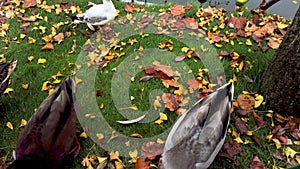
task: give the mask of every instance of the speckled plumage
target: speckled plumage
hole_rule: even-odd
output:
[[[47,169],[56,169],[61,166],[66,157],[70,154],[70,150],[79,151],[79,147],[74,146],[74,141],[76,141],[76,124],[77,120],[75,110],[76,103],[74,98],[75,86],[74,79],[69,78],[61,84],[53,93],[44,100],[38,109],[28,122],[19,137],[16,148],[16,161],[9,167],[17,169],[21,166],[29,168],[33,167]]]
[[[11,74],[14,70],[16,68],[17,60],[11,60],[13,61],[2,63],[0,63],[0,95],[5,91],[8,86],[9,80]]]
[[[166,141],[164,151],[162,157],[162,164],[161,168],[168,169],[204,169],[208,168],[223,145],[225,139],[230,116],[231,102],[233,98],[234,87],[232,83],[228,83],[220,88],[216,91],[202,99],[199,100],[196,104],[177,120],[172,128]]]

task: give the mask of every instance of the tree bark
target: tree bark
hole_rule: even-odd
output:
[[[268,108],[285,116],[289,116],[300,117],[300,7],[295,16],[292,24],[279,47],[268,66],[262,77],[262,84],[261,89],[267,101],[267,106]]]

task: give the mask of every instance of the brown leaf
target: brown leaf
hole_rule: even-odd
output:
[[[240,109],[235,111],[237,114],[238,115],[241,117],[245,117],[249,118],[250,116],[250,111],[246,110],[242,110]]]
[[[188,86],[193,89],[195,90],[199,89],[199,85],[202,83],[198,80],[194,79],[189,79],[187,82]]]
[[[90,38],[92,37],[92,33],[88,32],[89,31],[83,30],[81,28],[80,32],[84,35]]]
[[[59,42],[63,40],[64,38],[64,34],[62,33],[61,33],[57,34],[57,35],[53,37],[53,39],[55,42]]]
[[[69,10],[72,6],[76,7],[76,3],[74,2],[68,3],[70,2],[62,2],[62,0],[60,4],[63,11],[64,10],[66,9]]]
[[[22,6],[24,10],[25,9],[31,7],[38,5],[37,4],[36,0],[24,0],[24,2]]]
[[[250,111],[251,109],[255,104],[255,100],[252,96],[244,94],[240,94],[237,99],[238,103],[241,108],[241,109]]]
[[[53,50],[54,48],[53,44],[51,43],[46,43],[46,45],[42,47],[42,50]]]
[[[228,159],[233,161],[235,165],[239,166],[240,165],[237,159],[238,154],[239,155],[242,156],[242,150],[239,144],[236,142],[232,140],[225,140],[225,142],[219,154],[222,154],[222,157],[228,158]]]
[[[230,56],[230,53],[226,51],[220,51],[218,55],[219,56]]]
[[[263,117],[258,116],[256,112],[253,112],[253,116],[258,127],[262,127],[265,123],[265,122],[263,118]]]
[[[170,7],[171,14],[175,16],[180,16],[184,14],[185,12],[185,8],[181,5],[175,4],[175,5]]]
[[[227,25],[231,28],[240,29],[241,29],[245,28],[247,20],[245,17],[231,17],[228,21]]]
[[[257,156],[254,156],[254,157],[250,165],[250,169],[266,169],[266,168]]]
[[[32,22],[37,20],[37,17],[34,16],[24,17],[20,15],[18,15],[18,18],[22,20],[23,21],[28,22]]]
[[[144,143],[143,144],[141,149],[142,151],[142,156],[146,158],[146,159],[153,160],[158,156],[160,156],[161,155],[163,151],[163,147],[165,147],[161,144],[159,144],[155,142],[146,142]]]
[[[260,147],[262,146],[261,142],[260,141],[255,135],[252,135],[250,136],[253,141]]]
[[[191,29],[193,30],[198,29],[198,25],[197,21],[193,18],[189,17],[185,18],[184,17],[183,21],[185,24],[186,28]]]
[[[272,153],[272,156],[277,159],[284,161],[285,161],[285,159],[281,154],[277,153]]]
[[[136,164],[135,163],[135,168],[133,169],[150,169],[149,164],[149,162],[145,160],[147,159],[145,158],[138,158]]]
[[[163,93],[162,98],[163,102],[164,100],[165,106],[165,107],[169,109],[171,111],[176,111],[179,107],[179,105],[174,95],[175,94],[167,93]]]
[[[104,96],[104,95],[101,89],[97,89],[96,91],[96,95],[97,97],[101,97]]]
[[[246,134],[248,131],[246,124],[246,123],[239,118],[237,119],[236,119],[235,123],[235,127],[236,127],[240,134]]]

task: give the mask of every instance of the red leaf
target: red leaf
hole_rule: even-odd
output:
[[[131,13],[135,10],[137,9],[132,6],[128,4],[126,4],[125,7],[125,11]]]
[[[148,163],[145,158],[138,158],[136,164],[135,163],[135,168],[133,169],[150,169],[149,165],[149,161]]]
[[[184,14],[185,12],[185,8],[181,5],[175,4],[175,5],[170,7],[171,13],[172,15],[176,16],[180,16]]]
[[[24,0],[23,7],[22,5],[23,9],[25,9],[31,7],[38,5],[37,4],[36,0]]]

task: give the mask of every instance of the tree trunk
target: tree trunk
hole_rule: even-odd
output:
[[[261,85],[262,92],[266,98],[268,108],[285,116],[289,116],[300,117],[300,8],[299,8],[294,18],[293,22],[291,26],[287,32],[281,44],[272,59],[262,77],[262,87]]]

